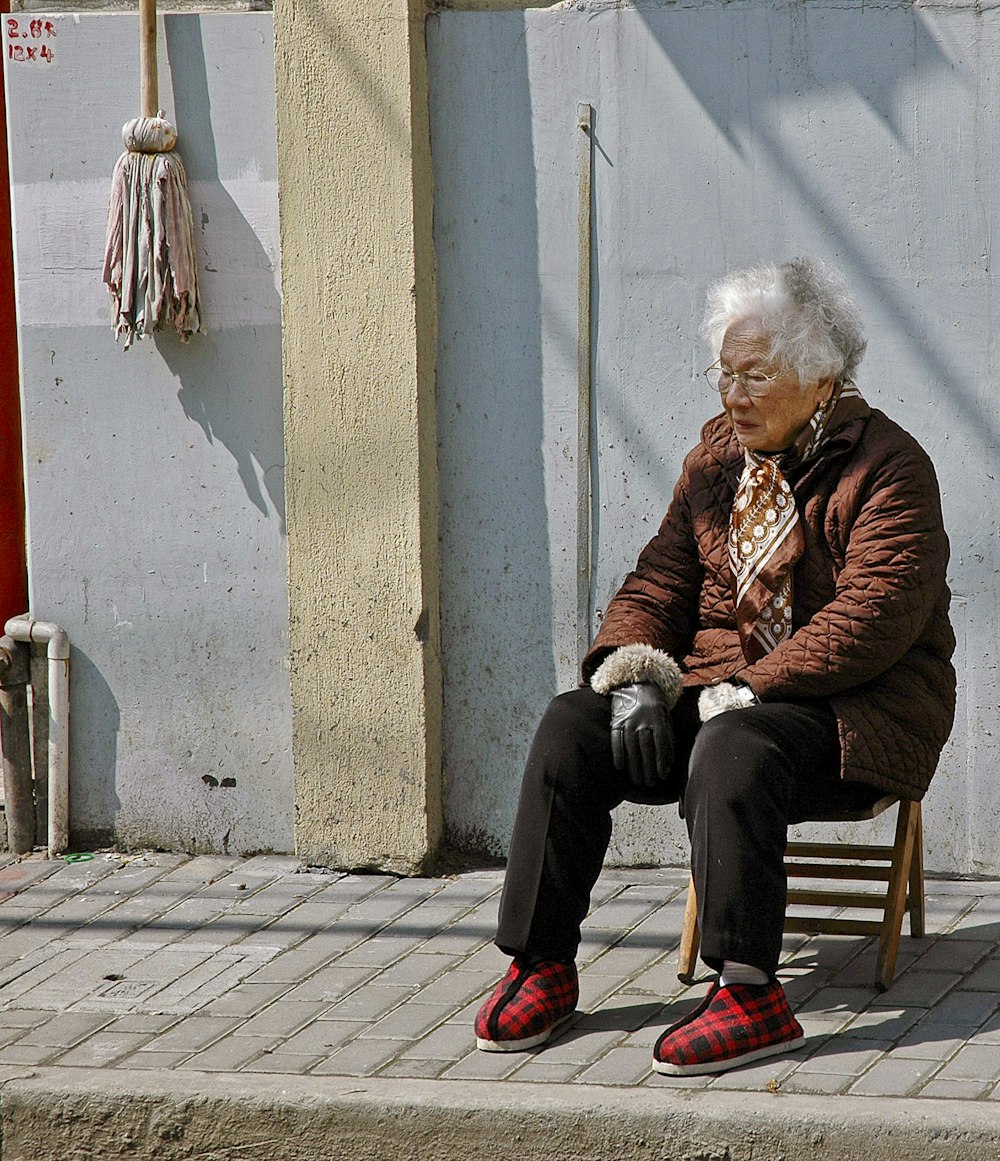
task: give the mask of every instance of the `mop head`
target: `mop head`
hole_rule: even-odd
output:
[[[173,126],[161,116],[131,120],[122,128],[126,150],[119,158],[113,174],[103,279],[112,295],[116,338],[124,337],[126,350],[133,340],[170,326],[185,340],[202,329],[198,293],[194,229],[185,171],[180,157],[172,151],[178,137]]]

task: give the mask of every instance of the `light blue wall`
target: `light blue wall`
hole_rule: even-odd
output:
[[[713,359],[695,333],[707,284],[726,268],[803,252],[836,262],[848,276],[870,327],[870,347],[859,379],[866,396],[920,438],[938,467],[953,550],[951,573],[961,689],[957,726],[924,809],[929,866],[940,871],[995,875],[1000,871],[995,821],[1000,813],[1000,694],[995,657],[998,625],[998,410],[992,241],[997,213],[1000,10],[959,3],[923,8],[901,4],[728,2],[619,5],[582,2],[523,13],[441,13],[430,20],[436,231],[440,296],[439,392],[448,824],[455,839],[500,853],[506,848],[527,741],[548,696],[575,683],[578,178],[577,105],[589,101],[595,110],[593,609],[602,607],[660,520],[685,452],[714,408],[698,372]],[[683,864],[687,840],[672,810],[629,809],[621,811],[611,860]]]
[[[159,24],[160,102],[179,129],[200,251],[206,333],[184,345],[169,333],[142,340],[126,353],[114,341],[109,297],[101,279],[108,198],[123,122],[138,114],[138,27],[135,15],[55,15],[50,62],[15,62],[6,51],[26,459],[31,612],[62,624],[72,641],[71,824],[77,837],[114,835],[123,843],[218,851],[291,850],[293,799],[290,742],[272,21],[269,14],[167,15]]]

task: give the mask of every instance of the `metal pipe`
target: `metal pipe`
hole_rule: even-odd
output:
[[[30,680],[29,647],[7,635],[0,639],[0,748],[2,752],[2,770],[7,849],[16,856],[32,852],[36,836],[36,819],[32,777],[30,736],[28,723],[27,686]]]
[[[9,619],[4,626],[4,632],[15,640],[47,643],[49,710],[48,769],[48,857],[65,852],[69,841],[69,674],[70,644],[68,636],[60,626],[51,622],[37,621],[26,615]]]
[[[593,140],[594,110],[590,103],[582,103],[577,106],[579,136],[577,149],[578,161],[578,316],[577,361],[578,392],[577,409],[577,553],[576,572],[577,604],[577,661],[581,663],[591,643],[592,531],[591,442],[592,376],[592,311],[593,277],[592,221],[593,207]]]

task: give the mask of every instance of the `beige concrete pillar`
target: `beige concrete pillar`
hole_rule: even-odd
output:
[[[297,850],[308,863],[415,873],[427,865],[441,834],[441,683],[439,649],[436,444],[434,411],[435,299],[431,229],[432,202],[423,17],[418,0],[373,0],[361,5],[322,0],[283,0],[275,5],[277,120],[281,222],[286,461]]]

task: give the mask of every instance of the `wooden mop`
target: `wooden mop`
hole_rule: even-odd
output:
[[[185,340],[202,330],[197,281],[197,265],[192,214],[185,170],[179,155],[173,152],[178,132],[158,108],[156,0],[139,0],[140,38],[141,116],[126,123],[122,131],[125,148],[115,167],[109,208],[107,240],[103,278],[113,298],[115,338],[123,338],[126,350],[133,340],[170,326]]]

